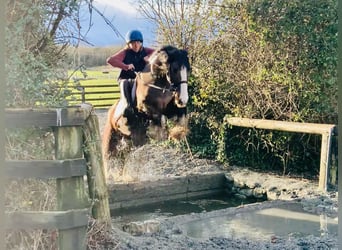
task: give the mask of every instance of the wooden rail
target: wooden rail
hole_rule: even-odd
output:
[[[319,186],[318,184],[319,189],[326,191],[328,182],[328,171],[330,162],[331,154],[331,150],[332,136],[337,134],[337,129],[336,125],[332,124],[303,123],[297,122],[276,121],[272,120],[256,119],[243,118],[233,117],[225,117],[224,120],[227,124],[234,126],[262,129],[277,130],[291,132],[295,132],[315,134],[320,134],[322,137],[321,148],[320,165]]]
[[[109,83],[107,84],[89,85],[80,86],[75,89],[73,86],[72,90],[72,101],[70,101],[71,104],[84,103],[90,103],[93,107],[98,108],[103,108],[110,107],[114,102],[120,98],[120,90],[118,86],[113,83]]]
[[[52,127],[54,132],[55,140],[55,160],[7,160],[5,166],[5,178],[29,178],[56,179],[57,185],[57,207],[59,211],[19,211],[5,213],[5,224],[7,229],[59,229],[58,240],[60,250],[81,249],[86,249],[86,234],[88,223],[88,217],[91,211],[94,217],[110,225],[110,214],[108,202],[108,194],[105,184],[100,144],[93,141],[100,141],[99,129],[94,124],[98,123],[97,117],[92,112],[92,106],[83,105],[82,107],[75,107],[47,109],[6,109],[5,114],[6,127],[12,129],[34,127],[38,129]],[[87,175],[90,198],[95,202],[91,209],[89,202],[89,197],[85,193],[84,175]]]

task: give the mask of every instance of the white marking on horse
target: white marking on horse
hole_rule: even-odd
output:
[[[187,70],[185,66],[182,66],[180,72],[181,80],[179,98],[181,102],[184,106],[187,104],[189,98],[188,93],[187,75]]]

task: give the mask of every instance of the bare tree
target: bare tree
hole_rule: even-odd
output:
[[[191,50],[192,57],[194,57],[196,52],[193,48],[200,46],[200,43],[211,38],[216,29],[216,24],[215,17],[218,10],[219,0],[138,0],[138,11],[144,16],[153,22],[157,25],[157,39],[160,44],[171,44],[180,48]]]

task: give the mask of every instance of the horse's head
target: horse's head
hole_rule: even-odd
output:
[[[154,52],[149,59],[150,70],[153,76],[157,77],[155,78],[160,78],[166,75],[168,71],[169,66],[168,61],[168,56],[166,52],[159,49]]]
[[[189,98],[188,93],[188,79],[190,72],[190,65],[187,52],[184,50],[180,50],[172,46],[164,46],[155,52],[151,57],[150,61],[152,74],[158,77],[165,76],[168,82],[176,92],[175,97],[175,104],[179,107],[185,107],[187,103]]]

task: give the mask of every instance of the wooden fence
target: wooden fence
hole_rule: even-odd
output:
[[[72,94],[68,99],[70,104],[73,105],[80,103],[87,103],[91,104],[95,108],[106,108],[110,106],[117,100],[120,98],[120,90],[116,79],[113,74],[109,74],[111,72],[103,72],[102,71],[103,75],[85,78],[73,78],[73,82],[79,82],[77,87],[72,86],[68,87]],[[109,77],[105,77],[107,73]]]
[[[73,90],[72,91],[72,101],[70,101],[70,104],[85,103],[89,103],[95,108],[106,108],[111,106],[115,101],[119,99],[120,95],[120,88],[112,83],[104,83],[102,84],[92,85],[88,85],[80,86]]]
[[[5,213],[5,224],[7,229],[58,229],[58,242],[60,250],[81,249],[86,249],[86,234],[89,215],[106,223],[110,224],[110,216],[108,200],[108,192],[106,187],[101,154],[99,132],[97,116],[92,114],[92,106],[83,106],[57,109],[5,109],[5,127],[10,129],[35,127],[38,129],[52,127],[54,132],[55,142],[55,160],[6,160],[5,173],[6,178],[27,178],[56,179],[57,185],[57,211],[18,211]],[[84,178],[86,174],[88,178],[89,197],[86,192]],[[89,200],[96,201],[91,208]]]
[[[336,125],[332,124],[303,123],[297,122],[293,122],[279,121],[259,119],[254,119],[234,117],[224,117],[224,123],[233,126],[247,127],[249,128],[264,129],[277,130],[291,132],[309,133],[314,134],[318,134],[322,136],[321,148],[320,165],[320,169],[318,189],[322,190],[326,192],[328,184],[329,168],[331,160],[331,152],[332,138],[337,135],[337,129]],[[335,186],[337,167],[333,165],[334,169],[331,172],[332,179],[330,182]]]

